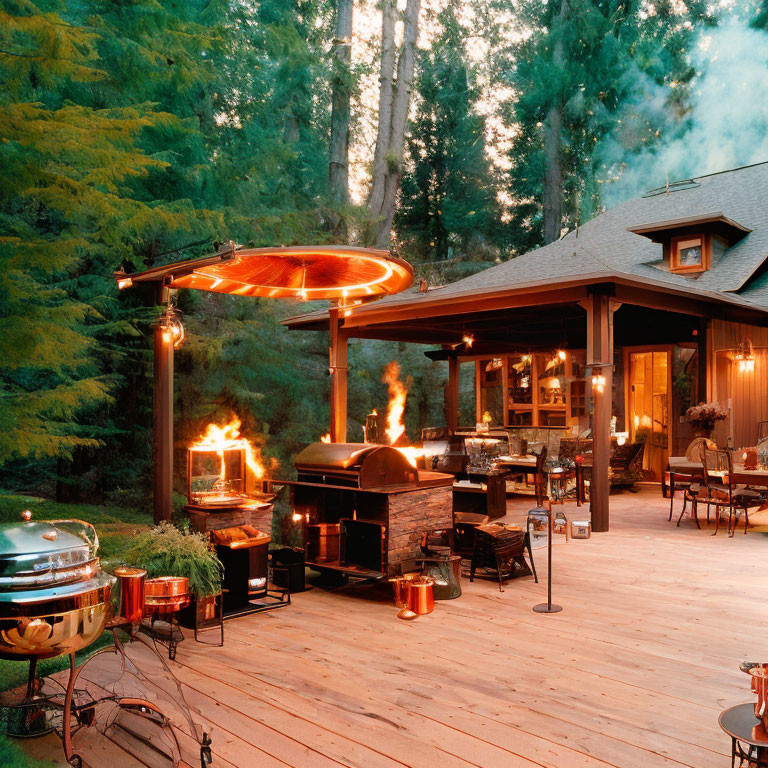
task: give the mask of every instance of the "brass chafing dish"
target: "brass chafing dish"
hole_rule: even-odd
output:
[[[63,520],[47,522],[30,522],[31,515],[25,512],[24,523],[0,525],[0,658],[16,660],[26,658],[47,658],[76,651],[90,644],[100,636],[111,609],[111,592],[115,579],[101,571],[98,555],[98,538],[92,524],[77,520]]]

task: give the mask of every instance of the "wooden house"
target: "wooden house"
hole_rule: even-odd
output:
[[[768,415],[768,162],[664,185],[608,210],[557,241],[456,282],[421,292],[411,290],[338,313],[316,312],[285,321],[290,328],[304,330],[331,329],[333,370],[332,429],[335,441],[346,440],[346,346],[349,338],[374,338],[435,345],[428,356],[448,362],[449,384],[446,396],[446,422],[451,431],[476,422],[486,410],[496,425],[519,430],[539,429],[556,436],[592,428],[594,447],[591,505],[594,530],[608,529],[608,465],[612,433],[626,433],[629,440],[645,442],[644,471],[647,478],[659,480],[669,455],[681,455],[693,434],[683,415],[689,404],[715,400],[729,409],[730,418],[719,426],[716,436],[723,445],[730,439],[736,447],[756,444],[758,423]]]

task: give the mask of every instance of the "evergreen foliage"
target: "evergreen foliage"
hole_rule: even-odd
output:
[[[141,288],[118,292],[112,274],[117,268],[142,269],[208,253],[223,239],[254,246],[336,241],[371,229],[364,207],[338,206],[329,197],[328,176],[334,4],[325,0],[261,0],[257,3],[160,0],[0,0],[0,324],[0,484],[70,501],[107,498],[126,507],[147,504],[151,483],[152,372],[151,328],[160,310]],[[591,217],[605,200],[605,183],[621,173],[622,162],[688,118],[689,88],[695,70],[685,51],[701,25],[716,23],[702,1],[512,0],[450,0],[423,26],[397,230],[405,254],[432,283],[458,278],[541,243],[543,186],[546,168],[542,124],[554,104],[562,115],[563,227]],[[190,334],[176,357],[176,434],[179,447],[200,434],[206,421],[241,417],[244,432],[289,475],[294,453],[328,429],[327,334],[289,333],[279,322],[305,306],[183,291],[176,298]],[[349,438],[361,439],[364,414],[387,403],[381,369],[395,357],[412,381],[405,422],[412,440],[423,426],[442,424],[444,365],[429,362],[420,346],[367,341],[350,345]],[[494,116],[513,135],[505,178],[488,157],[507,148],[485,146],[488,126],[480,106],[486,99],[507,100]],[[469,47],[473,36],[488,45],[488,59],[480,63]],[[379,71],[374,62],[349,68],[354,91],[361,73]],[[755,26],[765,26],[765,2],[756,3]]]
[[[409,170],[403,178],[401,207],[396,221],[408,254],[419,260],[443,260],[455,257],[462,260],[479,260],[498,255],[501,235],[500,216],[495,184],[486,155],[485,121],[476,108],[481,94],[476,82],[476,74],[468,59],[464,42],[468,33],[456,18],[456,3],[452,1],[436,17],[441,31],[430,47],[421,52],[416,86],[418,98],[416,114],[411,126],[407,142]]]
[[[509,192],[514,201],[511,219],[514,251],[523,252],[542,243],[544,181],[548,166],[544,136],[549,111],[556,108],[563,122],[558,156],[562,169],[563,228],[569,229],[595,215],[603,204],[600,185],[621,171],[621,159],[607,167],[598,149],[609,134],[620,143],[623,157],[647,147],[684,116],[687,90],[694,71],[684,52],[693,34],[694,24],[708,19],[705,4],[695,0],[684,7],[672,2],[607,2],[603,0],[525,0],[514,5],[519,34],[515,43],[502,49],[496,74],[500,83],[513,89],[514,97],[508,102],[504,117],[518,128],[509,152],[512,167],[509,178]],[[669,89],[662,103],[644,97],[657,86]],[[509,10],[508,0],[499,0],[497,7]]]

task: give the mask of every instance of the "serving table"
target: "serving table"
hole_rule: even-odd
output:
[[[731,737],[731,767],[735,766],[735,761],[738,756],[741,765],[745,763],[750,768],[768,768],[768,734],[762,722],[754,715],[754,703],[743,703],[722,711],[718,719],[719,726]]]

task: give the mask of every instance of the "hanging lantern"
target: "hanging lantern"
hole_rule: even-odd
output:
[[[165,314],[160,321],[159,326],[161,329],[163,341],[172,344],[174,349],[179,349],[182,345],[185,339],[185,330],[180,318],[180,314],[173,305],[169,301]]]
[[[755,367],[755,355],[753,346],[750,339],[746,339],[740,342],[733,357],[734,361],[738,363],[738,368],[740,373],[753,372]]]

